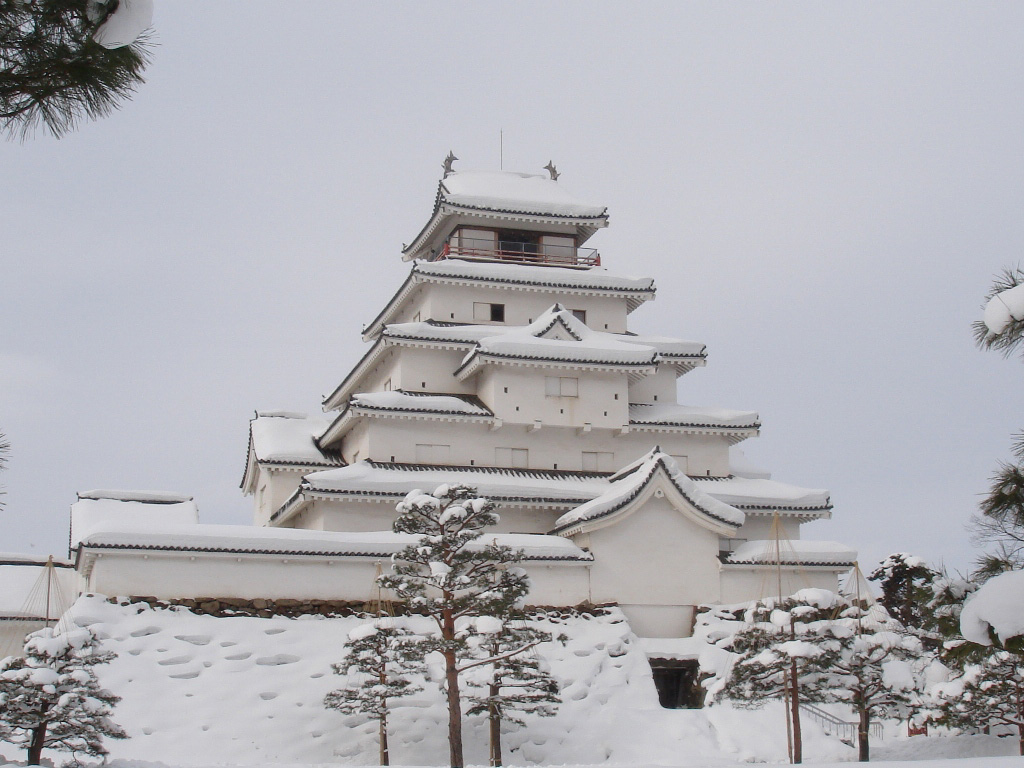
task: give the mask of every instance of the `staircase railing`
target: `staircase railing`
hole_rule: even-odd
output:
[[[855,722],[846,721],[812,704],[806,703],[800,703],[801,710],[821,725],[827,735],[837,735],[842,741],[852,744],[856,741],[859,724]],[[881,739],[884,731],[880,722],[872,722],[869,727],[870,736]]]

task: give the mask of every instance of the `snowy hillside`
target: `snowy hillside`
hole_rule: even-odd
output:
[[[82,597],[72,610],[75,622],[92,627],[118,659],[96,669],[102,684],[124,698],[113,714],[131,738],[107,743],[116,766],[195,766],[219,764],[376,764],[376,724],[360,716],[346,716],[322,706],[323,695],[345,683],[330,667],[341,658],[344,637],[362,621],[357,618],[219,617],[193,614],[183,608],[151,608],[144,603],[119,605],[98,597]],[[538,648],[561,685],[564,702],[555,718],[528,718],[528,728],[508,730],[504,738],[508,764],[725,766],[743,762],[785,762],[786,742],[783,716],[778,704],[749,712],[720,705],[702,710],[668,710],[660,707],[646,656],[619,611],[613,609],[605,615],[549,615],[535,626],[569,638],[564,646],[552,642]],[[404,700],[392,714],[392,760],[399,765],[444,765],[447,759],[446,714],[434,671],[421,693]],[[879,760],[1012,754],[1015,744],[989,737],[893,739],[901,728],[893,724],[874,753]],[[805,723],[805,757],[810,762],[848,761],[855,752],[811,723]],[[478,766],[486,763],[486,726],[480,719],[469,719],[466,731],[467,761]],[[20,757],[12,746],[4,744],[0,752],[8,758]]]
[[[182,609],[153,609],[144,604],[116,605],[98,597],[82,597],[72,611],[77,623],[93,627],[118,659],[97,670],[102,683],[123,697],[114,717],[132,736],[126,741],[109,743],[111,757],[189,765],[217,763],[331,763],[370,764],[376,760],[375,724],[360,717],[346,716],[322,707],[323,695],[345,683],[329,666],[341,658],[343,638],[362,621],[356,618],[268,618],[199,616]],[[562,685],[563,704],[555,718],[529,720],[528,728],[508,731],[509,763],[679,763],[683,756],[725,765],[743,759],[781,759],[785,753],[785,736],[778,731],[778,712],[738,713],[725,708],[699,711],[661,709],[645,655],[620,613],[616,609],[603,616],[567,615],[535,622],[540,628],[569,637],[566,645],[544,644],[539,650]],[[392,756],[396,764],[443,764],[447,758],[445,709],[436,682],[423,680],[424,691],[393,712]],[[486,762],[486,729],[483,721],[470,719],[467,734],[467,760],[478,764]],[[836,740],[811,738],[811,751],[820,759],[844,759],[851,751]],[[751,727],[766,739],[734,738],[731,733],[751,734]]]

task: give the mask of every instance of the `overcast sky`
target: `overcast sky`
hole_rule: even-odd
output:
[[[397,288],[408,268],[398,256],[429,216],[443,157],[453,149],[458,169],[499,167],[499,132],[504,130],[504,168],[537,173],[551,159],[576,197],[609,206],[612,225],[591,241],[614,272],[656,277],[659,298],[631,315],[632,329],[704,341],[709,365],[680,379],[680,402],[758,410],[764,430],[742,447],[777,479],[832,490],[834,520],[806,526],[807,537],[837,539],[858,548],[866,570],[889,551],[910,551],[961,570],[975,558],[964,528],[998,461],[1009,457],[1010,434],[1024,426],[1020,405],[1021,362],[976,350],[969,331],[995,271],[1020,261],[1024,239],[1024,5],[1011,3],[379,3],[156,0],[155,54],[146,85],[118,112],[58,140],[41,133],[24,143],[0,143],[0,426],[12,443],[0,550],[66,553],[68,509],[78,490],[118,487],[193,493],[204,522],[249,522],[252,502],[238,491],[254,409],[314,410],[364,351],[359,332]]]

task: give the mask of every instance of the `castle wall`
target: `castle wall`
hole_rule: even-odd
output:
[[[596,563],[592,573],[592,599],[597,603],[618,601],[628,616],[648,617],[653,627],[685,621],[690,606],[719,601],[718,534],[699,525],[674,508],[665,497],[654,494],[631,514],[610,525],[573,538],[575,542],[593,553]],[[657,610],[630,609],[629,606],[643,607],[654,606]]]
[[[742,603],[779,595],[779,573],[774,566],[757,566],[733,567],[725,566],[721,573],[721,603],[728,604]],[[789,595],[799,590],[809,588],[820,588],[835,592],[839,589],[839,571],[819,568],[806,567],[795,569],[781,569],[782,595]],[[842,573],[849,569],[843,568]]]
[[[623,334],[627,329],[626,301],[622,298],[602,296],[575,296],[557,292],[512,290],[488,286],[466,285],[433,285],[425,286],[428,296],[426,300],[430,319],[446,322],[489,324],[474,315],[474,302],[505,304],[505,322],[491,323],[498,326],[528,325],[554,304],[559,303],[569,310],[582,310],[586,312],[586,323],[591,329]]]
[[[644,377],[637,381],[630,384],[629,388],[628,401],[636,403],[675,403],[677,396],[677,374],[674,368],[662,364],[654,375]]]
[[[325,600],[365,601],[373,596],[378,561],[388,569],[388,558],[284,556],[257,554],[228,554],[212,553],[107,551],[95,560],[85,591],[112,596],[149,596],[163,600],[208,597],[254,599]],[[534,583],[526,602],[533,605],[576,605],[587,600],[588,565],[579,563],[528,563],[523,565]]]
[[[588,422],[594,427],[618,428],[628,423],[628,396],[626,374],[599,373],[591,371],[495,366],[480,372],[478,388],[479,395],[497,417],[510,423],[530,424],[539,419],[544,425],[581,427]],[[566,387],[576,396],[553,395],[559,385]]]
[[[529,426],[506,424],[495,431],[485,424],[418,420],[376,419],[368,427],[368,449],[360,451],[360,457],[386,462],[417,463],[424,460],[417,457],[417,445],[450,445],[448,464],[470,466],[513,466],[498,458],[497,448],[515,448],[528,450],[528,468],[540,469],[584,470],[584,453],[611,454],[599,457],[598,471],[613,471],[640,457],[657,444],[667,453],[676,457],[684,471],[694,474],[726,475],[729,471],[728,444],[724,438],[716,435],[693,435],[634,431],[619,435],[616,430],[596,428],[589,432],[582,432],[577,428],[546,425],[535,431]],[[346,436],[345,455],[350,458],[356,449],[367,444]]]

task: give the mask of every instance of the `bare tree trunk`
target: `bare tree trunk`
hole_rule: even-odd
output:
[[[449,716],[449,732],[450,762],[451,768],[464,768],[463,749],[461,723],[462,712],[458,677],[457,660],[454,649],[450,647],[455,638],[455,630],[454,617],[450,609],[445,609],[442,615],[442,637],[450,646],[443,653],[446,669],[446,692]]]
[[[869,743],[870,711],[862,705],[859,712],[858,741],[858,749],[859,753],[858,760],[861,762],[869,762]]]
[[[489,687],[489,695],[491,699],[489,706],[490,763],[493,768],[502,767],[501,727],[501,717],[497,706],[493,702],[499,694],[499,686],[492,683]]]
[[[381,713],[379,721],[379,748],[380,746],[379,758],[381,766],[390,766],[389,755],[389,751],[387,727],[387,715],[386,710]]]
[[[793,727],[793,763],[798,764],[802,763],[802,740],[799,705],[799,692],[797,663],[795,657],[791,662],[791,668],[790,672],[791,680],[791,694],[790,698],[791,716]]]

